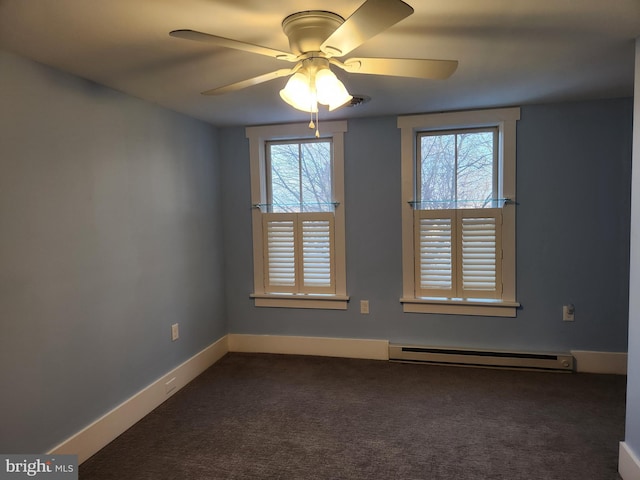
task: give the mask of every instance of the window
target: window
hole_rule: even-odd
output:
[[[254,268],[254,297],[256,306],[279,307],[346,309],[348,298],[346,294],[343,188],[343,134],[346,129],[346,122],[324,122],[321,138],[314,138],[314,133],[304,125],[284,125],[246,128],[250,144],[253,218]]]
[[[405,312],[462,314],[500,316],[514,316],[519,305],[515,299],[515,124],[519,117],[519,108],[400,117],[398,123],[402,133],[403,228],[403,307]]]
[[[327,212],[333,210],[332,170],[332,141],[323,139],[313,140],[291,140],[266,143],[267,153],[267,197],[271,212]]]
[[[335,294],[335,269],[333,265],[332,247],[335,232],[333,211],[336,205],[332,202],[332,140],[291,140],[266,143],[266,180],[267,204],[262,207],[266,212],[263,217],[265,276],[265,293],[325,293]]]
[[[439,132],[421,132],[417,134],[418,152],[416,165],[417,171],[417,200],[422,203],[421,208],[426,209],[471,208],[484,208],[497,197],[497,128],[488,129],[458,130]]]

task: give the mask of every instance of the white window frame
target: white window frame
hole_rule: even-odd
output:
[[[497,109],[404,116],[398,117],[397,127],[401,129],[402,230],[403,288],[402,304],[403,312],[514,317],[520,304],[516,300],[516,260],[515,256],[516,186],[516,123],[520,118],[520,108]],[[414,217],[413,203],[415,199],[416,180],[417,144],[416,138],[419,132],[476,128],[498,127],[498,197],[508,199],[502,210],[502,296],[498,299],[474,299],[427,297],[416,296]]]
[[[347,121],[322,122],[320,129],[320,138],[332,139],[333,148],[333,201],[336,205],[334,212],[335,293],[327,294],[292,293],[274,293],[265,291],[264,258],[263,211],[256,206],[266,204],[267,200],[266,177],[266,143],[270,141],[285,140],[303,140],[315,138],[315,130],[310,130],[307,124],[289,124],[246,127],[246,135],[249,140],[250,158],[251,192],[253,240],[254,280],[254,291],[250,296],[254,299],[256,307],[274,307],[346,310],[349,298],[346,293],[346,266],[344,188],[344,134],[347,130]]]

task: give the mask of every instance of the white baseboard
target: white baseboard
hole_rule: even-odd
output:
[[[217,361],[228,352],[227,335],[175,368],[98,419],[51,450],[48,454],[73,454],[78,455],[78,462],[82,463],[141,419]]]
[[[389,342],[385,340],[239,334],[228,334],[166,374],[51,450],[48,454],[76,454],[80,464],[86,460],[112,441],[229,352],[260,353],[306,355],[383,360],[389,360]],[[627,353],[578,351],[571,351],[576,360],[577,372],[595,373],[626,374],[627,360]],[[625,480],[634,479],[640,480],[640,462],[622,441],[620,447],[620,472],[632,472],[622,476]]]
[[[582,373],[591,373],[612,374],[627,375],[627,353],[621,352],[608,352],[588,351],[572,350],[571,353],[574,357],[576,361],[576,371]]]
[[[623,480],[640,480],[640,461],[638,458],[625,442],[620,442],[619,451],[618,471]]]
[[[228,334],[228,340],[229,352],[260,353],[310,355],[351,358],[371,359],[380,360],[389,360],[388,348],[389,342],[385,340],[355,339],[316,337],[283,336],[236,334]]]

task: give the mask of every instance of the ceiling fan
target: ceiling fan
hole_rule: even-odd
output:
[[[214,45],[268,56],[296,64],[291,68],[283,68],[248,79],[202,92],[203,95],[216,95],[239,90],[281,77],[291,76],[286,86],[280,93],[283,100],[298,109],[317,114],[318,103],[325,104],[332,110],[346,104],[352,98],[329,67],[333,65],[350,73],[382,75],[431,79],[445,79],[453,74],[458,65],[458,61],[396,58],[363,58],[357,57],[339,60],[369,39],[394,25],[414,12],[412,7],[400,0],[366,0],[347,20],[332,12],[316,10],[299,12],[288,16],[282,21],[282,28],[289,41],[290,52],[283,51],[187,29],[170,31],[172,37],[209,43]]]

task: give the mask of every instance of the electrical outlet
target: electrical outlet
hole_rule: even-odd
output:
[[[171,329],[172,341],[175,341],[179,339],[179,325],[180,324],[176,323],[171,326]]]
[[[369,301],[367,300],[361,300],[360,303],[360,310],[361,314],[369,314]]]
[[[574,321],[575,317],[575,307],[573,304],[563,305],[563,321]]]

